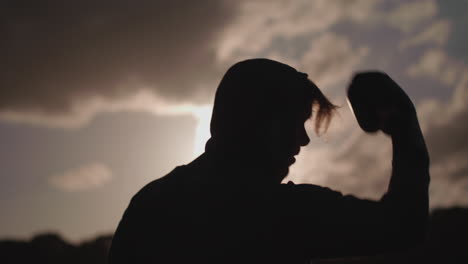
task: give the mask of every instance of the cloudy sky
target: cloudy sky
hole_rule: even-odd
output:
[[[267,57],[287,63],[308,74],[334,103],[342,106],[327,135],[317,139],[309,125],[311,144],[303,149],[288,178],[293,181],[319,184],[362,197],[378,199],[385,190],[390,172],[391,147],[389,139],[382,134],[368,135],[360,130],[345,101],[345,90],[354,72],[372,69],[384,70],[401,85],[415,102],[431,156],[431,207],[468,206],[468,64],[468,31],[468,0],[364,0],[228,1],[214,0],[192,1],[112,1],[6,0],[0,2],[0,204],[1,216],[0,237],[28,237],[35,233],[49,230],[61,232],[68,239],[77,240],[114,230],[132,195],[147,182],[162,176],[178,165],[188,163],[201,152],[207,138],[211,104],[217,84],[229,66],[240,60],[255,57]]]

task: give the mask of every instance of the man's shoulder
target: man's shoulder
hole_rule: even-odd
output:
[[[313,184],[296,184],[290,180],[287,184],[281,184],[280,189],[281,192],[294,197],[298,197],[299,199],[309,197],[307,198],[312,198],[316,197],[317,199],[321,199],[325,198],[332,199],[342,197],[342,194],[327,187],[317,185]]]
[[[334,191],[327,187],[322,186],[318,185],[305,183],[301,183],[297,184],[292,181],[289,181],[286,183],[281,184],[281,188],[285,190],[298,191],[330,191],[334,192]]]
[[[175,168],[167,174],[160,178],[154,180],[148,183],[143,187],[133,196],[131,200],[131,204],[138,204],[144,201],[145,203],[149,200],[154,200],[163,195],[167,192],[171,192],[173,191],[171,186],[180,181],[180,177],[184,174],[185,170],[185,165],[183,165]]]

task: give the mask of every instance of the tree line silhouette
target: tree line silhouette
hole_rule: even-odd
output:
[[[436,263],[468,263],[468,212],[468,208],[435,209],[432,213],[430,219],[427,239],[425,243],[419,247],[403,252],[394,252],[390,254],[371,257],[363,257],[344,259],[325,259],[312,261],[315,263],[354,263],[358,264],[373,263],[425,263],[429,264]],[[0,263],[7,264],[39,263],[48,264],[62,263],[77,264],[103,264],[107,262],[107,256],[113,234],[100,235],[93,239],[74,244],[67,241],[56,233],[44,233],[36,235],[28,241],[22,240],[0,240]]]

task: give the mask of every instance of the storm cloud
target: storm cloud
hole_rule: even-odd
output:
[[[227,67],[242,59],[261,56],[284,58],[286,62],[310,72],[317,81],[327,84],[346,78],[368,52],[367,46],[356,46],[343,36],[330,32],[330,28],[342,22],[387,24],[407,32],[431,18],[437,11],[437,6],[433,0],[422,3],[402,4],[395,3],[388,14],[379,10],[382,0],[324,1],[296,1],[288,4],[281,1],[160,1],[141,1],[130,3],[124,0],[63,2],[56,0],[36,1],[24,0],[20,1],[2,1],[0,15],[0,57],[3,63],[0,67],[0,119],[66,127],[75,127],[86,122],[99,112],[125,110],[160,111],[170,105],[211,103],[216,85]],[[292,42],[304,36],[311,45],[305,50],[296,47]],[[285,52],[276,50],[279,38],[287,41],[288,49],[300,52]],[[340,77],[332,69],[335,65],[340,73]],[[403,29],[401,24],[412,26],[408,29]]]
[[[145,1],[131,2],[122,0],[110,1],[71,1],[66,2],[55,0],[38,1],[26,0],[24,1],[2,1],[0,5],[0,57],[2,61],[0,68],[0,111],[12,113],[34,113],[46,115],[61,115],[72,112],[77,105],[92,98],[102,98],[108,100],[116,100],[128,98],[145,89],[165,99],[178,102],[187,100],[205,102],[215,87],[209,85],[217,68],[215,48],[219,34],[235,15],[235,6],[225,1]]]

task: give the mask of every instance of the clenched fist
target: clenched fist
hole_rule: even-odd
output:
[[[380,130],[391,136],[404,130],[413,123],[417,121],[415,108],[411,100],[401,87],[386,74],[381,72],[363,72],[355,75],[348,89],[347,93],[349,102],[360,127],[367,132],[375,132]]]

